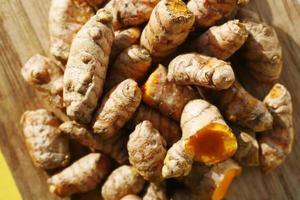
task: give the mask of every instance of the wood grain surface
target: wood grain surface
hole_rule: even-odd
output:
[[[49,4],[50,0],[0,0],[0,114],[0,147],[7,161],[23,199],[28,200],[52,200],[59,199],[48,192],[48,188],[46,183],[47,175],[45,172],[34,167],[25,148],[19,123],[20,116],[25,110],[38,108],[44,105],[33,89],[24,82],[19,72],[21,67],[29,57],[37,53],[49,55],[49,40],[47,23]],[[296,139],[293,151],[284,164],[272,173],[268,174],[263,174],[257,169],[244,169],[243,175],[236,180],[230,189],[227,199],[232,200],[287,200],[285,199],[294,200],[300,199],[300,137],[298,133],[300,129],[300,94],[300,8],[300,2],[295,0],[252,0],[250,7],[258,12],[265,22],[271,24],[275,27],[283,46],[285,61],[284,71],[280,82],[286,85],[292,93],[294,108],[294,119]],[[253,92],[257,97],[262,98],[266,91],[267,87],[255,88],[251,85],[246,84],[247,89]]]

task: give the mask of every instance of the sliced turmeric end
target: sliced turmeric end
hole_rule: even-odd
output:
[[[173,12],[173,13],[180,14],[185,14],[189,12],[188,8],[187,7],[184,2],[183,2],[180,0],[171,0],[173,1],[169,1],[167,5],[169,10]]]
[[[272,89],[270,92],[271,99],[272,98],[274,99],[280,97],[282,95],[283,91],[282,87],[281,86],[276,84]]]
[[[211,123],[200,130],[195,134],[189,138],[186,144],[186,150],[194,155],[194,160],[205,163],[205,164],[210,165],[218,163],[228,159],[233,156],[237,149],[237,141],[234,135],[231,131],[229,127],[223,124],[217,123]]]

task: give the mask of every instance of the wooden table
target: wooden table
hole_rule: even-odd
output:
[[[41,170],[34,168],[26,150],[21,135],[19,120],[22,113],[28,109],[34,109],[42,106],[40,98],[36,96],[34,90],[25,83],[20,75],[20,68],[29,57],[36,53],[49,54],[49,42],[47,22],[49,4],[50,0],[0,0],[0,104],[0,147],[9,165],[24,200],[50,200],[59,199],[48,192],[46,181],[47,174]],[[233,200],[265,200],[269,199],[276,200],[295,199],[300,199],[300,137],[297,133],[300,128],[300,94],[300,56],[300,2],[295,0],[252,0],[251,7],[258,12],[267,23],[274,25],[277,31],[284,50],[285,64],[284,71],[280,82],[284,83],[292,93],[294,108],[294,119],[296,134],[295,146],[293,152],[288,158],[284,165],[272,173],[265,175],[261,173],[258,169],[245,169],[242,176],[235,181],[229,192],[228,199]],[[264,91],[260,90],[256,95],[262,98]]]

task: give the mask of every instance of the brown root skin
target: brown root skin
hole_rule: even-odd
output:
[[[87,128],[79,124],[74,121],[67,121],[60,125],[59,127],[63,134],[77,141],[82,145],[90,148],[96,150],[100,151],[108,155],[120,164],[124,164],[128,162],[128,156],[126,146],[128,139],[128,137],[122,133],[120,133],[113,137],[105,140],[106,139],[101,138],[101,136],[94,134]]]
[[[255,132],[260,132],[268,130],[272,128],[273,119],[265,104],[254,97],[249,93],[236,81],[229,89],[221,91],[215,94],[216,105],[217,104],[228,121],[238,124],[242,127],[247,128]]]
[[[135,130],[130,134],[129,139],[127,146],[129,157],[130,164],[135,168],[140,175],[144,177],[144,179],[153,182],[158,182],[162,180],[162,169],[164,160],[166,153],[166,143],[160,134],[153,126],[150,121],[144,121],[137,125]]]
[[[217,58],[223,60],[227,60],[231,56],[245,43],[248,36],[248,32],[243,24],[236,20],[231,20],[222,25],[212,27],[204,33],[194,41],[192,41],[189,50],[196,51],[201,54]]]
[[[130,194],[131,195],[127,195],[120,199],[121,200],[142,200],[142,198],[140,198],[140,197],[136,195]]]
[[[103,185],[102,190],[102,196],[104,200],[118,200],[127,195],[132,194],[138,194],[143,188],[143,186],[145,182],[143,178],[137,173],[133,167],[126,165],[122,165],[113,171],[109,176]]]
[[[191,87],[187,86],[181,86],[171,82],[167,81],[167,70],[163,65],[159,65],[155,71],[151,74],[146,82],[142,88],[143,98],[143,102],[152,107],[158,110],[163,114],[167,116],[172,118],[177,121],[180,121],[181,114],[184,107],[189,101],[198,97],[198,95]]]
[[[96,114],[94,123],[93,124],[93,129],[94,133],[98,134],[105,139],[110,138],[117,134],[118,132],[132,116],[138,107],[141,101],[142,96],[141,95],[141,91],[137,84],[134,80],[130,79],[126,79],[119,84],[115,87],[111,89],[109,93],[105,95],[101,105]]]
[[[93,112],[96,108],[99,97],[101,96],[107,68],[109,57],[114,36],[111,24],[112,16],[110,12],[104,9],[100,9],[95,16],[94,16],[83,26],[74,39],[71,47],[70,54],[64,76],[64,101],[67,107],[67,115],[71,118],[80,123],[88,123],[91,121]]]
[[[195,53],[190,53],[184,54],[178,56],[171,61],[168,68],[168,80],[177,84],[184,85],[196,85],[215,90],[219,90],[228,89],[232,85],[235,80],[235,76],[232,68],[230,64],[224,61],[214,58]]]
[[[63,70],[52,61],[46,57],[38,54],[31,57],[25,64],[21,69],[21,73],[26,82],[35,87],[36,90],[48,101],[50,105],[56,108],[62,109],[64,108],[63,101]]]
[[[69,54],[71,44],[74,36],[79,30],[94,14],[94,12],[91,6],[89,6],[85,0],[53,0],[50,7],[49,16],[49,22],[50,44],[50,50],[52,55],[58,60],[64,64],[66,64]]]
[[[167,143],[167,147],[171,146],[181,138],[181,131],[180,127],[176,122],[161,114],[157,111],[143,104],[141,104],[131,119],[127,124],[128,128],[133,130],[137,124],[141,123],[143,121],[147,120],[151,122],[154,128],[158,130]]]
[[[105,88],[109,89],[126,79],[130,78],[134,80],[139,83],[144,79],[146,74],[150,67],[151,67],[152,59],[148,51],[144,48],[138,45],[132,45],[120,53],[119,55],[116,59],[113,65],[110,67],[108,75],[106,79]]]
[[[81,200],[103,200],[103,199],[101,195],[101,191],[99,187],[97,187],[97,188],[91,191],[77,195],[76,198],[76,199]]]
[[[143,200],[168,200],[168,199],[166,192],[166,186],[164,182],[158,184],[152,183],[150,183],[148,187],[144,196],[143,195]]]
[[[98,184],[107,176],[111,169],[111,164],[109,160],[105,156],[98,153],[90,153],[72,164],[72,165],[64,169],[64,170],[48,179],[49,189],[51,192],[61,197],[65,197],[77,193],[81,193],[89,191],[95,189]]]
[[[44,169],[52,169],[61,167],[65,167],[69,163],[70,159],[69,143],[67,138],[63,137],[58,127],[61,122],[53,113],[43,109],[32,111],[27,111],[23,114],[21,119],[21,123],[23,127],[23,134],[25,141],[27,149],[35,166]]]
[[[193,155],[193,159],[204,163],[210,165],[218,163],[228,159],[233,156],[237,149],[237,142],[235,137],[228,125],[226,124],[219,111],[216,107],[206,101],[198,99],[190,101],[185,107],[182,114],[181,118],[182,138],[186,140],[186,143],[184,147],[186,152]],[[211,148],[213,145],[215,148]]]
[[[141,40],[140,44],[148,49],[154,61],[158,61],[166,57],[174,52],[178,46],[184,42],[192,28],[194,21],[194,16],[188,9],[184,2],[180,0],[161,0],[156,6],[153,11],[150,18],[148,23],[144,29],[141,36]]]
[[[279,84],[275,84],[267,96],[265,97],[264,102],[268,108],[271,112],[274,118],[274,122],[273,129],[259,136],[260,154],[260,159],[261,167],[264,172],[268,172],[278,167],[286,158],[290,153],[292,149],[294,141],[293,115],[293,110],[292,105],[291,96],[289,92],[283,85]]]

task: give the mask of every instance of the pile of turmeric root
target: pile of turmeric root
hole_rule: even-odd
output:
[[[55,169],[56,173],[48,179],[49,191],[61,197],[76,195],[79,199],[130,200],[220,200],[224,198],[231,183],[242,171],[242,167],[259,167],[266,173],[282,164],[292,149],[294,135],[293,128],[291,95],[284,85],[277,83],[283,67],[282,50],[274,28],[262,22],[257,14],[245,8],[248,0],[187,0],[52,0],[49,16],[50,50],[52,56],[33,55],[22,68],[21,73],[27,83],[33,86],[51,107],[51,111],[41,109],[24,112],[21,120],[26,146],[35,166],[45,170]],[[264,99],[260,100],[248,92],[239,81],[242,77],[236,71],[241,68],[246,71],[246,76],[256,83],[274,85]],[[71,141],[76,141],[79,149],[82,145],[89,149],[87,154],[77,160],[72,160]],[[58,111],[66,116],[62,118],[54,114]],[[239,65],[232,64],[238,59]]]

